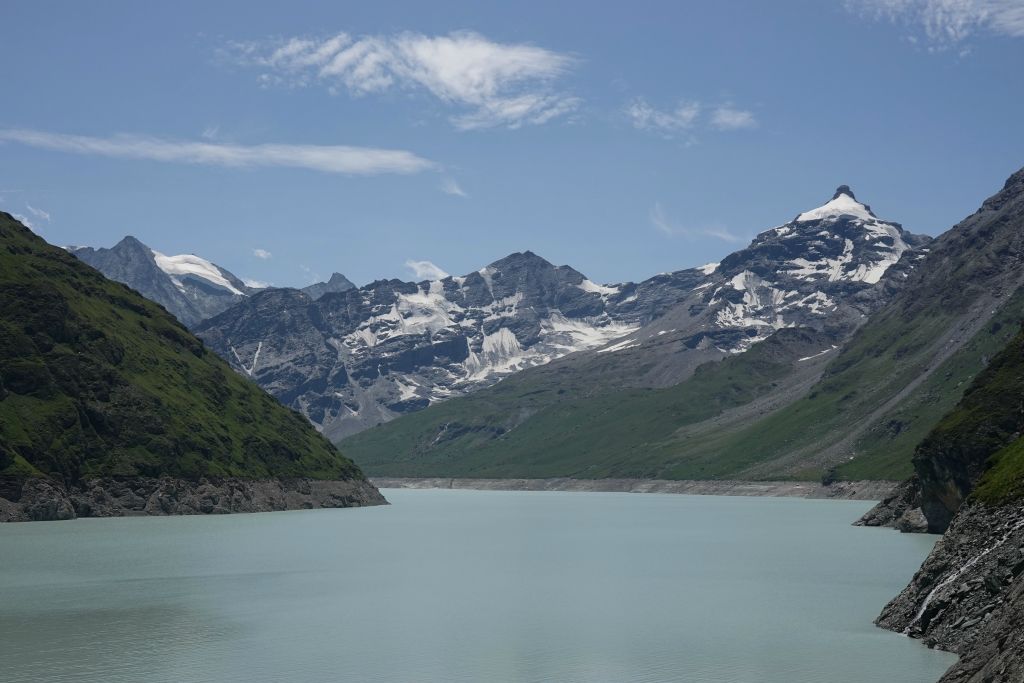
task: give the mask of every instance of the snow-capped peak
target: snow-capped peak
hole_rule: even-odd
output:
[[[855,196],[847,185],[841,185],[836,191],[832,199],[824,205],[800,214],[794,222],[806,222],[844,215],[849,215],[867,221],[874,221],[878,218],[873,214],[868,206],[856,200]]]
[[[222,273],[216,265],[196,255],[188,254],[168,256],[152,249],[155,264],[164,272],[171,277],[186,275],[198,277],[218,286],[222,287],[237,295],[244,295],[244,293],[232,284]]]

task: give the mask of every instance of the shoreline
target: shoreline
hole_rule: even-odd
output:
[[[245,513],[307,509],[358,507],[389,504],[378,490],[366,479],[322,480],[303,478],[249,479],[235,478],[205,478],[195,481],[172,477],[103,477],[90,479],[68,486],[43,477],[13,478],[0,478],[0,522],[55,521],[89,517],[155,516]]]
[[[899,482],[885,480],[839,481],[827,486],[814,482],[780,481],[698,480],[622,479],[522,478],[511,479],[423,477],[370,477],[371,484],[379,488],[418,489],[459,489],[468,490],[610,492],[769,497],[793,497],[810,499],[883,500]]]

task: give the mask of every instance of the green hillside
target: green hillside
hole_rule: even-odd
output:
[[[628,389],[585,394],[586,387],[572,384],[572,374],[520,372],[492,388],[445,402],[345,439],[345,448],[370,474],[388,476],[705,478],[726,475],[750,463],[747,453],[731,457],[691,458],[681,455],[677,433],[681,426],[696,424],[779,390],[787,379],[792,379],[798,358],[815,352],[822,343],[821,336],[810,330],[786,328],[745,354],[701,366],[690,380],[666,389]]]
[[[358,468],[312,428],[304,418],[285,407],[233,371],[162,308],[122,285],[111,281],[61,249],[49,245],[5,213],[0,213],[0,475],[46,475],[69,483],[96,475],[204,477],[229,476],[248,478],[305,477],[328,479],[363,478]]]
[[[963,502],[981,481],[976,495],[989,502],[998,502],[1024,494],[1024,445],[1020,442],[1024,429],[1024,331],[1021,331],[1004,350],[994,357],[989,365],[966,390],[961,401],[935,427],[919,445],[914,455],[914,469],[921,492],[922,508],[932,528],[944,529]]]

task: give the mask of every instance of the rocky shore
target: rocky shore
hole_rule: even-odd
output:
[[[826,485],[813,482],[778,481],[690,480],[622,479],[595,479],[591,480],[567,478],[527,479],[418,478],[395,478],[379,477],[370,479],[379,488],[444,489],[531,491],[625,492],[634,493],[672,493],[676,494],[780,497],[794,497],[820,499],[879,500],[886,497],[897,483],[890,481],[841,481]]]
[[[331,481],[308,479],[252,480],[227,478],[192,481],[176,478],[95,478],[69,486],[41,477],[0,479],[0,522],[65,520],[86,517],[215,514],[325,508],[355,507],[388,504],[380,492],[366,480],[341,480]]]
[[[881,627],[921,639],[928,646],[954,652],[962,658],[941,678],[941,683],[1018,683],[1024,679],[1024,502],[992,508],[977,502],[963,507],[906,589],[886,606],[876,622]]]

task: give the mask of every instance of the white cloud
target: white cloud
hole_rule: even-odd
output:
[[[51,222],[51,217],[49,213],[41,209],[36,208],[26,203],[26,207],[29,212],[35,217],[39,219],[44,220],[47,222]]]
[[[730,105],[709,106],[696,101],[682,101],[672,110],[658,110],[641,97],[633,99],[627,106],[625,112],[631,123],[636,129],[656,132],[671,138],[676,134],[685,131],[692,142],[696,141],[694,131],[708,126],[720,131],[726,131],[757,127],[758,123],[752,112],[735,108]],[[706,111],[710,112],[708,116],[703,116]]]
[[[658,230],[669,237],[681,236],[686,238],[709,237],[732,243],[742,242],[743,238],[730,232],[726,228],[718,226],[710,226],[694,228],[681,225],[672,220],[666,213],[660,202],[656,202],[650,211],[649,215],[652,225]]]
[[[987,33],[1012,37],[1024,37],[1024,3],[1019,0],[846,0],[846,6],[849,10],[889,21],[911,25],[922,31],[931,44],[930,49],[945,49],[963,41],[977,33]],[[917,42],[915,36],[910,36],[911,42]]]
[[[171,140],[122,134],[106,138],[63,134],[21,129],[0,129],[0,139],[49,150],[122,158],[231,167],[288,167],[351,175],[369,175],[385,173],[408,174],[433,169],[433,163],[408,151],[347,146],[270,144],[263,144],[247,146]]]
[[[430,261],[424,260],[419,261],[410,259],[405,261],[405,266],[409,269],[413,276],[417,281],[426,280],[439,280],[448,277],[448,273]]]
[[[696,102],[680,102],[673,110],[667,111],[658,110],[650,105],[644,98],[638,97],[628,104],[626,108],[626,113],[635,128],[642,130],[652,130],[666,134],[688,129],[694,126],[701,111],[701,105]]]
[[[248,287],[255,289],[261,289],[271,287],[273,283],[257,280],[255,279],[243,278],[243,283]]]
[[[440,187],[441,191],[447,194],[460,197],[468,197],[468,195],[454,179],[450,178],[443,178]]]
[[[204,128],[201,134],[201,137],[206,140],[212,140],[216,139],[219,135],[219,125],[212,125]]]
[[[260,259],[267,260],[272,257],[272,253],[264,249],[260,248],[255,248],[252,253],[256,257]]]
[[[392,35],[374,35],[355,37],[342,33],[326,38],[295,38],[271,42],[232,43],[222,52],[227,58],[239,63],[264,69],[259,80],[266,85],[307,86],[320,83],[334,92],[340,88],[356,96],[398,89],[425,90],[444,103],[465,110],[451,117],[452,124],[461,129],[475,129],[502,126],[516,128],[526,124],[541,124],[566,114],[579,106],[580,99],[555,89],[555,81],[567,74],[577,61],[574,57],[527,44],[497,43],[475,32],[465,31],[436,36],[408,32]]]
[[[749,111],[736,109],[729,106],[721,106],[712,111],[711,121],[711,125],[718,130],[733,130],[753,128],[757,127],[758,123],[753,113]]]

